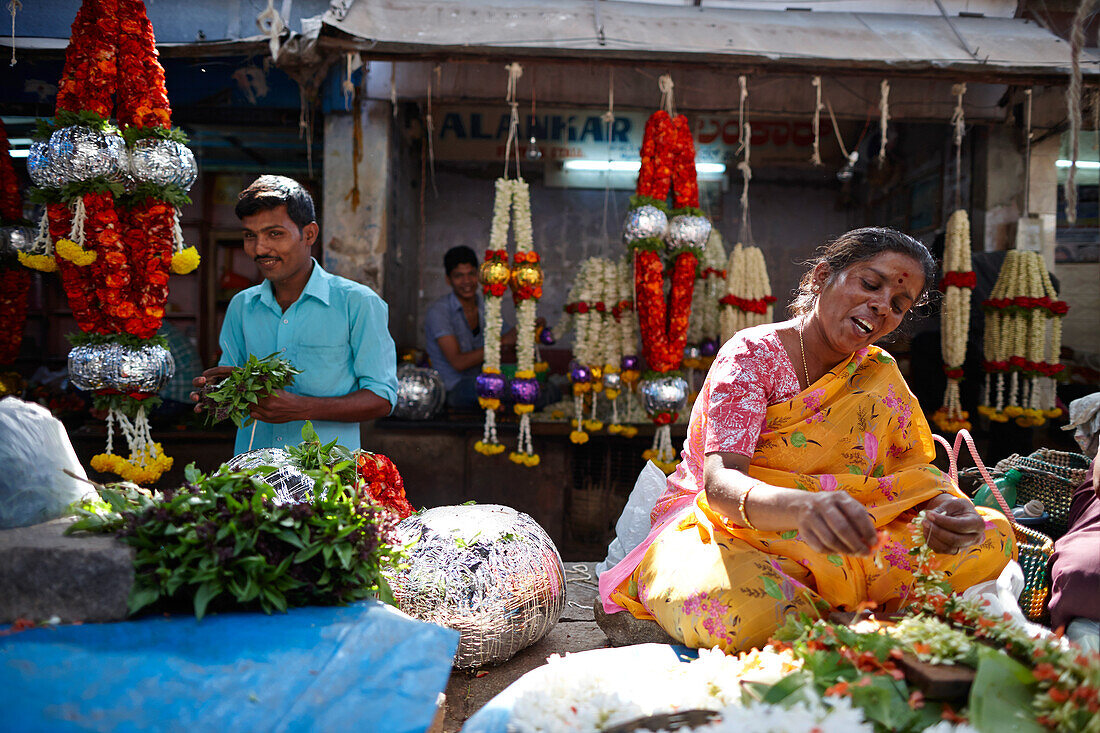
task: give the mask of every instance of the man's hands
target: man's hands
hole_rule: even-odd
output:
[[[193,378],[192,382],[193,390],[190,394],[190,398],[193,403],[196,403],[193,409],[195,413],[203,413],[203,407],[201,403],[203,395],[208,384],[212,388],[216,387],[217,383],[229,376],[235,369],[235,367],[225,366],[217,366],[205,370],[200,376]]]
[[[278,388],[266,397],[262,398],[250,408],[249,413],[252,418],[268,423],[283,423],[306,419],[304,401],[308,399]],[[205,388],[215,388],[217,384],[230,375],[237,367],[218,366],[206,370],[192,381],[193,390],[190,395],[191,401],[196,403],[193,409],[197,413],[203,412],[202,397]]]
[[[985,523],[969,500],[942,493],[925,504],[925,517],[922,527],[928,546],[935,552],[943,554],[953,554],[983,541],[985,533]]]
[[[845,492],[838,491],[807,494],[797,508],[797,527],[799,538],[806,542],[814,551],[824,553],[837,553],[851,555],[870,555],[877,540],[877,534],[870,515],[860,503]]]

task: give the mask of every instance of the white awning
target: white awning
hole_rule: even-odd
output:
[[[765,65],[774,70],[811,71],[864,70],[968,77],[1010,81],[1014,78],[1064,78],[1070,70],[1070,44],[1027,19],[842,12],[775,11],[656,5],[608,0],[473,0],[375,0],[351,3],[349,9],[326,12],[321,35],[379,55],[502,56],[603,60],[674,61],[730,65]],[[1080,61],[1085,75],[1100,74],[1100,56],[1087,52]]]

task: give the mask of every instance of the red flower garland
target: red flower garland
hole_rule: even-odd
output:
[[[401,520],[410,516],[414,511],[406,497],[403,481],[396,467],[390,459],[384,455],[361,451],[356,458],[356,465],[358,476],[363,482],[363,487],[375,502],[395,512]]]
[[[760,314],[766,314],[768,305],[772,303],[776,302],[776,297],[768,295],[757,299],[747,299],[732,295],[726,295],[719,300],[719,304],[738,308],[745,312]]]
[[[20,351],[27,314],[27,297],[31,281],[31,274],[26,268],[19,266],[0,268],[0,366],[14,362]]]
[[[972,289],[976,288],[976,273],[973,271],[952,271],[946,273],[939,284],[939,288],[942,292],[949,286]]]
[[[56,107],[57,111],[78,112],[82,110],[91,111],[104,118],[110,118],[112,107],[112,95],[117,85],[118,73],[115,43],[118,37],[119,4],[117,0],[84,0],[71,27],[71,39],[67,49],[63,74],[59,83]]]
[[[635,252],[635,286],[640,330],[643,346],[643,354],[650,369],[663,373],[677,370],[682,363],[698,259],[691,251],[680,252],[675,258],[671,274],[671,287],[667,303],[664,294],[664,267],[660,256],[654,251],[640,249]],[[647,122],[641,150],[641,164],[636,192],[639,196],[665,201],[672,187],[676,208],[698,207],[698,188],[696,177],[694,145],[687,119],[682,114],[673,119],[664,110],[653,113]]]
[[[10,146],[4,125],[0,120],[0,220],[13,223],[23,219],[22,204],[19,182],[10,153]]]

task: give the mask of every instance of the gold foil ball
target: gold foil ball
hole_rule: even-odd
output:
[[[487,261],[482,263],[479,269],[479,281],[484,285],[492,285],[509,283],[510,271],[509,266],[505,263],[497,261]]]
[[[540,267],[537,263],[525,262],[519,264],[514,267],[511,273],[511,285],[512,289],[518,289],[522,287],[538,287],[542,285],[543,281],[543,274]]]

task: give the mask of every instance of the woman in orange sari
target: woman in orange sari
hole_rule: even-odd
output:
[[[910,522],[920,510],[926,512],[921,528],[937,568],[956,591],[996,577],[1016,552],[1011,526],[999,512],[976,508],[949,478],[931,464],[935,451],[929,426],[891,356],[872,344],[897,328],[911,308],[924,300],[936,273],[933,259],[921,242],[892,229],[870,228],[851,231],[825,246],[801,284],[789,321],[742,330],[722,347],[694,404],[681,462],[651,514],[653,529],[645,542],[600,577],[600,595],[607,613],[626,610],[639,618],[653,619],[672,636],[690,647],[720,647],[732,653],[764,644],[790,613],[820,614],[825,608],[852,611],[871,605],[890,611],[901,605],[914,584],[910,550],[916,542]]]

